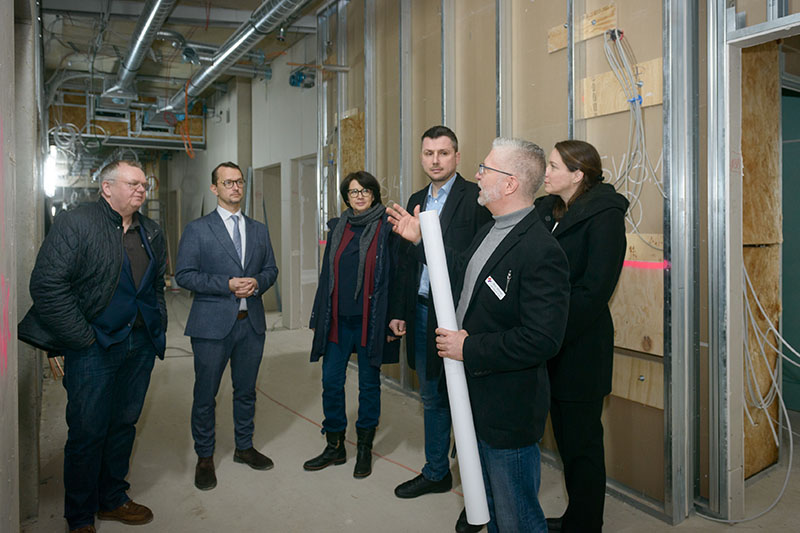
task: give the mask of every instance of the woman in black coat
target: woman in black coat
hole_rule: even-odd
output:
[[[363,478],[371,474],[371,448],[380,413],[380,366],[384,363],[397,363],[399,356],[399,343],[388,335],[388,306],[398,241],[381,203],[380,185],[372,175],[364,171],[348,174],[340,186],[340,193],[348,207],[339,218],[332,219],[328,224],[330,230],[324,254],[320,277],[309,326],[314,332],[311,356],[312,362],[322,359],[323,410],[325,415],[322,432],[326,435],[327,445],[321,454],[304,463],[304,469],[311,471],[346,462],[344,439],[347,424],[344,389],[347,365],[352,353],[358,353],[359,405],[356,427],[358,442],[354,477]]]
[[[557,143],[550,156],[545,179],[546,196],[536,200],[536,211],[562,247],[569,260],[571,293],[567,327],[560,353],[548,362],[551,391],[551,418],[556,441],[563,465],[568,498],[567,510],[562,517],[548,519],[549,531],[580,532],[601,531],[606,481],[601,413],[604,397],[611,392],[614,330],[608,304],[620,275],[626,250],[625,214],[629,202],[609,184],[604,184],[600,156],[592,145],[582,141],[568,140]]]

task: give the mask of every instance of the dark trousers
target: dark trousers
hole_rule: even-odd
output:
[[[198,457],[208,457],[214,455],[215,443],[215,417],[216,397],[225,368],[230,360],[233,391],[233,415],[236,448],[242,450],[251,448],[254,429],[254,421],[256,397],[255,386],[264,348],[265,334],[257,334],[247,319],[235,321],[232,331],[223,339],[204,339],[192,337],[191,342],[194,354],[195,379],[191,420],[192,435]]]
[[[574,402],[551,399],[551,408],[550,412],[555,438],[562,461],[568,498],[568,506],[563,518],[562,529],[565,533],[574,532],[598,532],[602,530],[606,480],[606,474],[604,456],[603,431],[601,420],[603,400]]]
[[[357,428],[366,429],[374,428],[378,425],[380,414],[380,369],[371,365],[366,347],[360,345],[362,333],[361,317],[339,317],[338,343],[329,342],[322,360],[323,413],[324,411],[323,433],[345,431],[347,426],[345,395],[345,386],[347,365],[354,350],[357,354],[359,387]]]
[[[145,328],[135,328],[126,339],[103,350],[96,341],[86,349],[74,351],[69,350],[64,353],[65,371],[63,381],[67,394],[66,418],[68,433],[64,457],[65,516],[71,530],[94,523],[94,515],[99,510],[113,510],[130,500],[126,493],[130,486],[125,480],[129,470],[129,462],[136,432],[135,425],[141,413],[155,359],[155,350]]]

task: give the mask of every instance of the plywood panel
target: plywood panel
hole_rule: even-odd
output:
[[[607,477],[617,481],[649,497],[659,501],[664,501],[664,411],[609,395],[604,406],[603,421],[605,432],[605,450]]]
[[[616,5],[610,4],[584,14],[575,37],[575,41],[582,41],[602,34],[607,30],[617,27]],[[547,33],[547,44],[548,52],[550,53],[563,49],[567,47],[567,30],[566,25],[563,24],[550,28]]]
[[[780,143],[781,138],[779,49],[777,41],[742,50],[742,144],[743,180],[742,186],[743,216],[743,244],[769,244],[782,242]]]
[[[614,368],[612,386],[612,395],[659,409],[664,407],[663,398],[664,400],[663,362],[614,353]]]
[[[583,118],[590,118],[630,110],[630,105],[613,71],[603,73],[581,80],[583,108]],[[642,85],[639,94],[642,99],[642,108],[661,104],[663,100],[663,85],[662,58],[657,58],[650,61],[638,64],[635,67],[639,79]]]
[[[778,418],[778,403],[774,399],[765,411],[755,407],[761,403],[760,397],[767,396],[772,384],[771,374],[777,363],[777,353],[768,346],[764,346],[764,355],[759,348],[759,336],[748,321],[748,341],[750,365],[745,362],[745,380],[750,382],[750,387],[745,387],[746,409],[744,421],[745,439],[745,478],[750,476],[777,462],[778,458],[778,449],[774,441],[767,413],[774,419]],[[744,264],[758,299],[764,311],[759,310],[752,293],[748,291],[746,302],[754,314],[758,329],[765,333],[769,327],[768,322],[777,325],[781,313],[780,290],[780,272],[781,258],[779,245],[757,246],[745,246],[743,252]],[[767,337],[770,344],[777,345],[777,338],[772,333]],[[756,387],[761,391],[756,393]]]
[[[618,285],[610,303],[610,307],[615,327],[615,346],[632,350],[663,356],[663,252],[645,244],[645,241],[659,248],[663,245],[663,235],[645,234],[643,239],[634,234],[627,234],[628,248],[626,255],[626,263],[622,271]]]
[[[362,111],[342,119],[340,124],[342,148],[341,175],[346,177],[349,173],[364,170],[365,160],[365,138],[364,125],[365,113]]]

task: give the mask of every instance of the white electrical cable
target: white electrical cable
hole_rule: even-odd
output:
[[[788,463],[783,485],[777,497],[767,508],[754,515],[742,519],[732,520],[727,520],[714,517],[698,512],[698,516],[716,522],[730,524],[735,524],[754,520],[768,513],[777,505],[784,495],[790,479],[793,460],[793,451],[794,435],[800,436],[792,430],[791,421],[778,382],[779,367],[776,360],[774,371],[766,357],[765,346],[773,349],[782,359],[796,365],[800,366],[769,340],[769,333],[774,334],[776,338],[794,354],[800,358],[800,354],[786,341],[769,318],[756,293],[746,269],[743,264],[743,271],[745,283],[744,291],[745,303],[745,333],[748,320],[753,328],[760,351],[770,377],[771,385],[766,397],[761,395],[760,388],[754,372],[747,335],[745,337],[745,364],[750,378],[747,382],[750,399],[754,406],[765,413],[777,445],[779,445],[779,440],[774,426],[781,422],[772,418],[767,409],[776,399],[779,403],[779,413],[783,413],[789,440],[789,452]],[[768,326],[766,331],[762,331],[758,326],[751,304],[751,297]],[[747,407],[748,399],[746,396],[745,411],[751,424],[755,425]],[[752,386],[754,386],[757,397],[753,393]]]

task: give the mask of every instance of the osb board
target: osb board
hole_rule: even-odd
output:
[[[613,3],[584,14],[578,26],[574,41],[579,42],[602,34],[608,30],[617,27],[617,16],[616,7]],[[568,30],[563,23],[559,25],[551,28],[547,32],[547,48],[549,54],[567,47]]]
[[[664,451],[663,447],[664,411],[614,396],[609,396],[605,399],[602,418],[604,430],[605,461],[608,478],[619,482],[636,491],[656,500],[664,501]],[[549,416],[541,443],[542,447],[551,451],[558,452]]]
[[[614,369],[612,381],[612,395],[659,409],[663,409],[664,388],[663,375],[663,361],[654,361],[638,357],[614,353]]]
[[[511,73],[512,136],[537,142],[548,155],[555,143],[566,138],[568,130],[567,119],[568,96],[566,51],[548,54],[545,40],[548,28],[564,24],[566,11],[564,2],[549,2],[511,2]]]
[[[627,234],[628,247],[625,261],[640,261],[646,263],[636,264],[628,264],[623,267],[619,282],[610,302],[610,308],[614,322],[614,340],[615,346],[632,350],[663,356],[663,268],[659,268],[663,259],[663,253],[647,245],[635,234]],[[658,247],[663,247],[663,236],[655,234],[644,234],[645,240]]]
[[[80,130],[82,130],[86,124],[86,108],[82,107],[62,106],[54,105],[49,107],[49,124],[51,128],[58,123],[65,125],[70,123],[75,125]]]
[[[774,41],[754,47],[743,49],[741,61],[742,71],[742,97],[741,142],[743,170],[742,192],[743,210],[742,218],[743,244],[770,244],[782,242],[781,175],[781,113],[781,94],[778,44]]]
[[[472,177],[477,170],[477,166],[490,151],[492,142],[496,135],[496,82],[494,74],[496,61],[495,52],[495,31],[486,31],[488,20],[494,25],[496,0],[460,0],[454,3],[455,47],[455,80],[449,80],[455,83],[455,124],[461,157],[459,170],[463,175]]]
[[[364,169],[365,159],[365,136],[364,125],[365,113],[362,111],[342,119],[340,123],[341,139],[341,176],[344,177],[350,173]]]
[[[195,117],[189,116],[188,120],[189,122],[189,136],[202,136],[203,132],[203,117]],[[177,135],[181,135],[183,131],[184,125],[184,121],[180,121],[174,128],[173,133]]]
[[[583,109],[583,118],[590,118],[630,110],[630,105],[615,75],[611,70],[604,73],[586,78],[581,80]],[[647,107],[661,104],[663,100],[663,85],[662,58],[658,58],[634,65],[641,85],[639,93],[642,99],[642,106]]]
[[[780,283],[781,254],[779,245],[757,246],[745,246],[743,250],[744,264],[758,299],[764,309],[766,316],[759,310],[752,293],[748,290],[746,303],[754,313],[759,330],[764,331],[769,327],[767,321],[777,325],[780,318],[781,308]],[[745,449],[745,477],[747,478],[778,461],[778,449],[774,442],[767,415],[764,411],[756,408],[758,400],[752,396],[746,385],[745,389],[746,411],[744,415]],[[770,375],[777,363],[777,353],[768,346],[764,347],[767,362],[761,353],[755,331],[748,320],[748,345],[752,367],[749,371],[746,362],[744,368],[746,382],[755,379],[762,396],[766,395],[772,383]],[[772,418],[778,420],[778,401],[773,401],[767,410]],[[770,343],[777,345],[777,339],[771,333],[768,338]],[[746,412],[753,418],[755,425],[750,422]],[[755,384],[751,384],[754,391]]]
[[[442,79],[441,48],[442,43],[441,2],[417,1],[411,3],[411,41],[413,45],[411,49],[412,121],[410,148],[414,156],[411,172],[413,177],[410,190],[415,192],[430,182],[425,174],[416,156],[420,151],[422,134],[430,127],[442,123]],[[405,205],[407,198],[397,200]],[[466,177],[472,177],[468,171]]]

